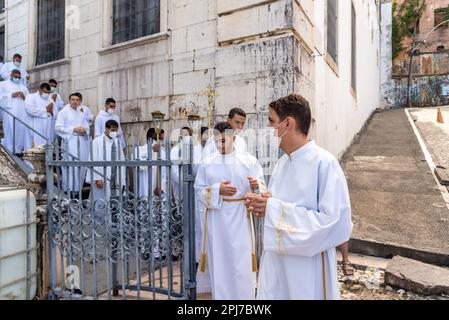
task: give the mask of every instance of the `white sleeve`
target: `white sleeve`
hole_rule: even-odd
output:
[[[11,75],[7,66],[7,63],[5,63],[1,68],[0,73],[3,80],[7,80],[9,79]]]
[[[72,135],[75,127],[73,126],[66,126],[65,123],[65,114],[66,113],[63,112],[59,113],[56,119],[55,127],[55,131],[57,135],[66,140]]]
[[[264,249],[268,251],[274,251],[279,254],[305,256],[312,257],[337,246],[349,240],[352,230],[350,200],[346,180],[342,171],[337,161],[333,161],[327,165],[322,166],[319,171],[318,211],[303,207],[274,198],[269,199],[266,212],[264,234]]]
[[[101,135],[101,130],[102,124],[101,117],[99,116],[97,116],[96,120],[95,118],[94,132],[94,136],[95,138]]]
[[[30,95],[26,97],[25,102],[25,108],[26,112],[29,116],[36,117],[46,118],[48,113],[47,112],[46,108],[43,108],[36,106],[35,102],[34,95]]]
[[[212,185],[208,185],[206,179],[206,165],[200,165],[195,181],[194,186],[197,201],[203,204],[206,208],[211,209],[221,209],[223,202],[223,197],[219,194],[220,184],[221,183],[217,183]]]

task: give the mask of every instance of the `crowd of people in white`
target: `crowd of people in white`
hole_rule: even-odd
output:
[[[273,128],[280,147],[285,154],[279,160],[267,186],[260,161],[248,152],[247,142],[238,135],[246,123],[246,113],[238,107],[230,111],[227,121],[216,125],[210,137],[203,134],[208,128],[201,128],[201,139],[193,144],[195,186],[195,207],[196,245],[199,268],[197,273],[199,290],[211,290],[213,299],[254,299],[256,295],[260,299],[339,299],[336,247],[349,240],[351,229],[351,209],[346,180],[338,162],[333,156],[308,139],[311,120],[309,103],[301,96],[291,95],[270,104],[269,126]],[[81,93],[71,93],[67,104],[58,92],[58,82],[52,79],[40,85],[38,91],[31,93],[28,88],[30,77],[21,64],[21,56],[17,53],[12,60],[1,67],[0,99],[4,134],[3,146],[18,155],[34,146],[50,142],[64,144],[69,155],[84,161],[91,160],[110,161],[113,143],[117,145],[118,158],[125,159],[125,139],[117,112],[117,102],[109,97],[95,118],[89,106],[84,105]],[[84,167],[62,176],[64,190],[78,196],[85,183],[89,183],[95,199],[109,199],[111,170],[101,173],[103,168],[98,168],[92,178]],[[158,196],[167,191],[165,182],[159,185],[156,177],[166,180],[167,170],[152,173],[153,182],[148,181],[148,167],[141,167],[138,195],[144,196],[151,192]],[[153,145],[144,145],[136,150],[135,158],[142,160],[166,158],[167,150],[160,146],[154,129],[148,129],[147,141],[154,140]],[[253,216],[265,217],[263,237],[264,250],[259,268],[255,259]],[[170,150],[170,159],[175,160],[185,157],[185,145],[190,145],[193,134],[191,128],[185,127],[179,132],[181,141]],[[178,166],[172,166],[173,192],[177,197],[180,193]],[[94,138],[91,153],[89,142],[90,135]],[[163,132],[158,132],[158,138],[163,139]],[[347,248],[343,253],[347,261]]]

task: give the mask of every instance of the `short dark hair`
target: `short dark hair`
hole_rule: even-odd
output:
[[[208,127],[201,127],[201,136],[203,136],[205,132],[206,132],[208,131]]]
[[[46,90],[50,91],[51,89],[50,85],[47,83],[42,83],[39,88],[42,90],[46,89]]]
[[[18,53],[16,53],[13,55],[13,59],[18,58],[22,59],[22,56]]]
[[[191,128],[189,127],[183,127],[181,130],[181,131],[184,130],[188,131],[190,136],[194,135],[193,134],[193,132]]]
[[[155,128],[150,128],[147,132],[146,139],[147,137],[147,141],[151,139],[156,141],[157,135]],[[165,132],[162,128],[161,130],[161,134],[164,134]]]
[[[118,129],[119,127],[119,123],[118,125],[117,121],[113,120],[108,120],[105,125],[105,126],[107,129],[116,128]]]
[[[299,131],[304,134],[308,136],[310,128],[312,119],[310,106],[308,101],[300,95],[291,94],[287,96],[272,102],[271,102],[269,106],[271,110],[275,111],[279,117],[281,121],[284,121],[287,117],[291,117],[295,119],[299,127]]]
[[[82,95],[78,92],[74,93],[73,93],[69,96],[69,100],[70,99],[74,96],[78,97],[81,101],[82,99]]]
[[[232,119],[237,115],[238,115],[242,116],[246,118],[247,116],[246,112],[243,109],[239,108],[234,108],[230,110],[228,118],[231,119]]]
[[[55,79],[51,79],[47,82],[50,84],[54,84],[58,85],[58,83]]]
[[[234,133],[232,126],[227,122],[219,122],[214,128],[214,136],[218,136],[220,134],[230,132]]]
[[[21,75],[21,71],[17,69],[13,69],[11,72],[11,74],[13,74],[17,73]]]
[[[105,105],[109,105],[113,103],[117,103],[116,102],[113,98],[107,98],[105,102]]]

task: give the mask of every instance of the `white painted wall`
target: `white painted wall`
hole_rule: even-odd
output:
[[[393,93],[394,84],[392,80],[392,36],[392,0],[382,3],[381,12],[381,57],[380,80],[380,107],[386,107],[390,106],[394,104],[394,100]]]
[[[338,72],[334,71],[326,61],[325,55],[318,56],[315,60],[316,69],[315,88],[316,105],[315,109],[316,129],[316,139],[317,143],[338,157],[342,156],[373,111],[379,106],[379,27],[375,2],[370,0],[353,1],[357,17],[357,94],[355,98],[351,92],[351,0],[339,1],[338,9],[339,13],[338,52]],[[318,47],[323,55],[326,47],[325,25],[326,15],[325,1],[315,1],[315,22],[321,36]]]

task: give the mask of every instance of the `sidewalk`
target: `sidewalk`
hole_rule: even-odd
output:
[[[352,146],[342,160],[342,166],[348,179],[353,213],[354,230],[350,251],[374,256],[389,257],[400,255],[436,265],[449,266],[449,211],[423,153],[404,109],[395,109],[374,114],[370,122],[357,143]]]

